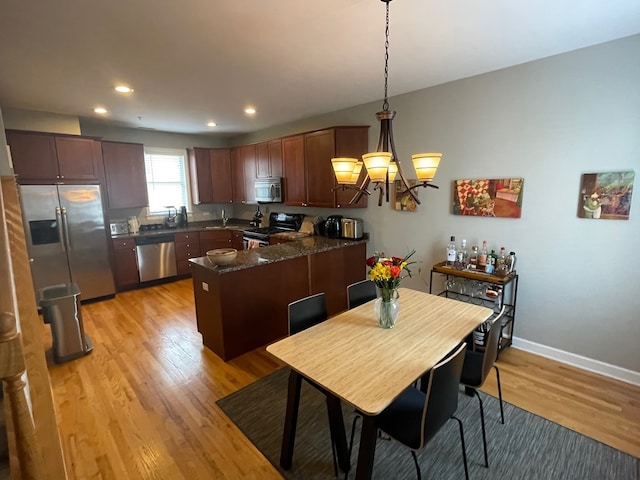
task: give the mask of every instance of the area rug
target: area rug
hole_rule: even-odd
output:
[[[477,399],[460,394],[457,415],[464,423],[470,478],[474,480],[506,479],[583,480],[640,480],[640,460],[512,405],[504,402],[505,424],[500,424],[499,400],[483,394],[490,468],[484,468],[482,440]],[[286,402],[288,369],[283,368],[218,401],[218,405],[286,479],[335,479],[334,474],[326,405],[323,395],[303,381],[292,468],[287,472],[280,467],[279,460]],[[464,478],[458,429],[455,421],[450,421],[418,455],[423,478],[444,480]],[[416,479],[416,471],[409,451],[397,442],[379,438],[377,442],[373,479]],[[354,415],[351,407],[343,406],[348,441]],[[354,478],[360,430],[356,430],[355,445],[351,459],[352,471],[349,478]]]

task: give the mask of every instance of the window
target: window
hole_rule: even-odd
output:
[[[166,213],[168,206],[180,207],[185,206],[189,207],[187,181],[185,166],[185,151],[178,149],[154,148],[145,148],[145,163],[146,179],[149,202],[149,215]]]

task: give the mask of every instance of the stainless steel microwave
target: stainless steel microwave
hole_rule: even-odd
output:
[[[266,203],[282,203],[282,183],[280,177],[274,177],[270,178],[259,179],[255,181],[255,196],[257,202]]]

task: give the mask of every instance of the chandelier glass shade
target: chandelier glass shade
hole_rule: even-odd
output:
[[[375,185],[374,190],[380,190],[378,205],[382,205],[382,196],[386,195],[386,201],[389,202],[390,185],[399,177],[404,189],[400,194],[409,193],[417,204],[421,203],[414,190],[420,187],[426,187],[439,188],[431,183],[434,178],[442,156],[442,153],[423,153],[412,155],[413,163],[419,183],[413,185],[409,185],[402,169],[401,163],[396,151],[393,136],[392,121],[397,112],[389,110],[388,93],[389,7],[390,0],[380,0],[386,4],[385,57],[384,95],[383,110],[375,114],[380,124],[380,134],[376,151],[362,155],[362,163],[356,159],[334,158],[332,163],[338,186],[333,188],[353,188],[357,191],[349,203],[353,204],[359,201],[363,194],[370,194],[367,188],[372,181]],[[367,173],[361,185],[357,184],[363,161]],[[351,174],[347,171],[352,167]]]

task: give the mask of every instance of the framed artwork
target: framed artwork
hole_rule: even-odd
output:
[[[607,219],[628,220],[630,212],[631,201],[634,179],[634,171],[591,173],[582,175],[578,208],[578,217],[593,219]]]
[[[494,217],[521,218],[522,199],[524,178],[502,178],[500,179],[472,179],[454,180],[453,191],[452,213],[456,215]]]
[[[415,212],[417,209],[417,204],[411,195],[407,192],[405,192],[405,187],[401,180],[394,180],[394,197],[393,206],[394,210]],[[419,182],[414,179],[410,179],[406,182],[411,186],[415,185]],[[413,189],[414,193],[418,196],[418,189]]]

